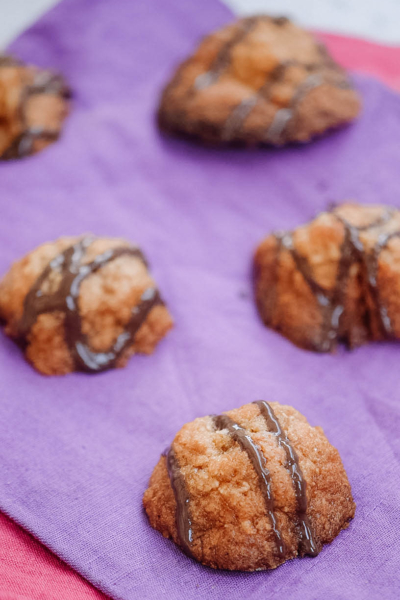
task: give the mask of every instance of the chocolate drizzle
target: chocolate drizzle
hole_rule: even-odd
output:
[[[267,431],[275,436],[278,445],[283,448],[286,456],[285,468],[289,471],[296,499],[296,527],[298,534],[298,553],[301,557],[305,555],[316,556],[320,551],[320,544],[315,538],[312,525],[307,514],[307,503],[306,482],[301,469],[298,456],[288,437],[283,430],[276,415],[269,403],[262,401],[255,401],[266,424]],[[275,516],[274,499],[271,484],[270,472],[267,467],[267,463],[262,451],[252,438],[249,432],[226,414],[212,416],[212,422],[216,431],[227,430],[229,435],[247,455],[256,473],[265,504],[266,513],[270,520],[275,541],[276,554],[279,562],[283,562],[287,554],[287,550]],[[192,548],[194,537],[192,518],[190,512],[190,496],[177,458],[172,445],[164,453],[169,478],[176,502],[176,524],[179,543],[187,555],[193,557]]]
[[[163,453],[166,458],[166,462],[168,474],[176,503],[176,524],[178,537],[181,547],[187,556],[193,557],[191,548],[193,541],[193,535],[192,524],[189,507],[190,501],[190,497],[186,488],[185,481],[183,476],[173,447],[172,446]]]
[[[296,267],[303,277],[319,306],[322,314],[321,339],[314,346],[315,351],[328,352],[334,349],[340,337],[345,335],[341,330],[341,324],[345,307],[346,289],[351,267],[356,261],[360,264],[363,276],[373,307],[373,313],[377,316],[380,333],[383,339],[392,339],[394,335],[392,324],[387,309],[382,302],[379,291],[378,282],[378,263],[380,254],[393,237],[400,237],[400,231],[381,234],[372,251],[366,251],[360,237],[360,233],[383,225],[391,219],[393,213],[389,210],[384,211],[383,215],[367,226],[359,227],[352,225],[338,214],[333,206],[331,212],[344,228],[344,236],[340,251],[340,255],[335,284],[332,290],[326,290],[314,279],[310,264],[296,249],[293,240],[293,234],[289,232],[275,234],[278,244],[278,249],[275,269],[279,269],[279,260],[282,249],[289,251],[295,263]]]
[[[213,422],[216,430],[222,430],[227,429],[229,434],[240,446],[247,455],[258,477],[262,494],[265,502],[266,510],[270,520],[275,538],[277,552],[279,559],[284,559],[285,555],[285,545],[281,534],[279,530],[274,510],[274,501],[271,487],[270,474],[266,465],[266,460],[261,450],[253,440],[248,432],[226,414],[213,417]]]
[[[250,33],[257,23],[257,17],[252,17],[243,19],[234,36],[223,45],[217,55],[208,71],[198,76],[195,80],[193,87],[197,90],[202,90],[214,84],[229,66],[232,49],[238,44]]]
[[[370,253],[366,251],[359,236],[360,232],[381,226],[390,220],[393,216],[393,212],[386,209],[382,216],[372,223],[367,226],[357,228],[335,213],[333,208],[333,213],[339,221],[343,224],[348,240],[347,244],[350,252],[352,252],[354,260],[358,260],[364,271],[364,277],[367,284],[369,295],[376,310],[375,311],[378,318],[378,326],[383,339],[392,339],[394,335],[392,324],[386,308],[382,302],[380,296],[378,284],[378,263],[380,254],[392,238],[400,236],[400,231],[396,231],[388,233],[384,233],[380,235],[374,247]],[[344,249],[342,244],[342,254]],[[345,274],[347,279],[348,273]]]
[[[140,303],[132,309],[132,316],[112,346],[106,352],[96,352],[90,349],[87,336],[82,329],[82,321],[78,305],[80,286],[85,279],[112,261],[122,256],[131,256],[139,259],[146,264],[144,257],[138,248],[130,247],[121,247],[108,250],[98,256],[88,264],[81,264],[88,248],[96,238],[90,237],[84,237],[53,259],[40,275],[26,296],[24,302],[24,311],[19,326],[18,337],[21,341],[26,343],[29,334],[39,315],[52,312],[60,312],[64,314],[64,337],[74,362],[75,370],[81,370],[89,372],[99,372],[114,367],[118,359],[127,348],[133,343],[136,334],[154,306],[162,303],[159,293],[154,287],[148,288],[142,295]],[[46,295],[42,290],[43,286],[54,273],[60,273],[61,281],[56,292]]]
[[[236,106],[228,116],[225,123],[222,136],[225,141],[231,141],[238,137],[247,118],[260,100],[269,100],[274,85],[284,80],[285,75],[288,69],[294,66],[305,68],[309,73],[297,89],[288,106],[277,110],[265,136],[264,142],[278,145],[283,144],[286,140],[289,124],[294,120],[299,106],[309,92],[328,82],[337,87],[344,89],[351,87],[343,70],[334,63],[323,45],[319,44],[318,48],[322,61],[321,63],[304,64],[294,59],[280,63],[272,72],[267,74],[267,79],[263,86],[250,97],[245,99]],[[332,72],[340,75],[340,81],[328,76],[322,71],[327,68]],[[284,17],[271,20],[280,27],[288,21]]]
[[[328,291],[318,284],[312,275],[311,268],[307,260],[295,249],[292,234],[288,232],[277,236],[280,249],[284,248],[290,252],[297,268],[308,285],[318,304],[323,316],[323,320],[321,330],[321,341],[315,345],[315,350],[322,352],[327,352],[332,350],[337,341],[341,317],[343,313],[344,309],[343,303],[345,294],[345,285],[349,269],[352,263],[352,250],[349,244],[349,233],[346,231],[340,259],[338,269],[336,284],[333,291]]]
[[[262,401],[255,401],[266,423],[269,432],[275,436],[278,444],[285,451],[286,457],[286,462],[285,466],[290,475],[295,493],[297,505],[297,527],[299,534],[299,555],[305,555],[316,556],[319,552],[319,546],[315,540],[312,527],[307,514],[307,504],[306,483],[299,462],[298,456],[289,439],[283,430],[276,415],[268,402]]]
[[[266,460],[257,444],[253,441],[248,432],[227,415],[212,416],[213,425],[217,431],[227,429],[229,434],[240,446],[246,453],[257,475],[264,500],[267,513],[270,519],[275,540],[277,553],[279,560],[283,561],[285,557],[285,545],[279,530],[274,510],[274,503],[270,480],[270,475],[266,465]],[[180,544],[188,556],[193,556],[191,549],[193,541],[193,528],[190,513],[190,497],[174,450],[172,446],[163,454],[166,458],[167,470],[176,501],[176,522],[177,532]]]
[[[296,64],[296,61],[288,61],[287,63],[279,64],[268,77],[266,82],[264,84],[257,92],[240,102],[231,112],[228,116],[225,123],[222,135],[225,141],[230,141],[236,137],[240,132],[245,121],[261,98],[268,98],[270,94],[273,85],[283,78],[286,68],[291,65]]]
[[[379,256],[383,249],[385,249],[390,240],[396,237],[400,237],[400,231],[384,234],[378,239],[371,256],[365,256],[366,269],[367,269],[368,282],[371,295],[377,309],[381,332],[385,339],[392,339],[395,337],[391,320],[386,307],[382,302],[380,298],[378,283],[378,264]]]
[[[26,115],[28,102],[32,96],[45,94],[58,96],[67,101],[71,96],[70,92],[61,76],[49,70],[37,70],[34,74],[33,82],[22,89],[19,110],[19,116],[22,126],[22,133],[14,139],[12,143],[2,155],[0,159],[7,160],[18,158],[22,158],[31,154],[34,150],[34,144],[36,140],[40,140],[52,142],[57,140],[59,136],[59,129],[52,130],[41,127],[33,127],[28,125]],[[24,68],[22,64],[12,58],[6,57],[0,57],[0,68],[11,67],[17,67]]]
[[[0,54],[0,68],[3,67],[14,67],[21,66],[22,63],[17,59],[13,56]]]
[[[310,73],[304,80],[297,89],[290,102],[289,107],[278,109],[267,131],[264,142],[279,145],[284,143],[289,124],[293,121],[297,110],[299,106],[309,92],[316,88],[321,86],[325,81],[323,76],[319,73]]]
[[[243,97],[248,89],[249,95],[237,104],[228,107],[225,121],[221,123],[218,115],[214,118],[208,118],[206,114],[194,115],[189,109],[193,100],[197,106],[196,94],[214,86],[222,76],[227,74],[239,84],[241,77],[229,72],[237,46],[250,37],[259,24],[266,22],[272,24],[278,32],[290,22],[287,18],[263,15],[241,19],[238,23],[223,30],[221,34],[212,34],[210,39],[224,37],[225,41],[220,41],[220,47],[208,66],[202,65],[205,71],[195,76],[190,83],[187,79],[187,66],[193,61],[194,57],[183,63],[164,91],[158,114],[159,126],[168,131],[177,131],[212,142],[233,143],[246,143],[259,142],[268,144],[281,145],[296,138],[295,129],[299,120],[300,107],[305,97],[313,90],[325,84],[338,88],[350,89],[351,85],[345,71],[333,61],[322,44],[314,42],[316,50],[314,61],[302,62],[295,53],[292,60],[282,60],[278,65],[265,75],[265,80],[259,89],[255,89],[243,82],[244,94],[238,88],[237,92]],[[292,67],[298,67],[299,74],[304,73],[304,78],[292,92],[292,97],[280,101],[275,89],[276,84],[293,87],[293,82],[288,70]],[[263,103],[268,103],[263,127],[248,128],[243,132],[245,122],[257,105]],[[177,104],[174,92],[170,93],[176,88],[182,88],[178,95],[180,99]],[[227,101],[226,97],[221,104],[225,105]],[[268,31],[265,36],[268,44]],[[226,89],[227,99],[230,91]]]

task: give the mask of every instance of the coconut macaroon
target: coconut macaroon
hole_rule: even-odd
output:
[[[114,367],[123,367],[131,355],[137,352],[151,354],[157,344],[172,326],[172,319],[148,270],[146,261],[139,248],[122,239],[100,238],[88,235],[80,237],[62,237],[56,241],[43,244],[14,264],[0,283],[0,317],[5,323],[5,332],[23,347],[27,358],[39,372],[49,375],[64,374],[77,370],[97,372]]]
[[[199,418],[183,426],[176,436],[171,446],[161,457],[152,474],[148,488],[144,494],[143,503],[151,525],[165,536],[174,540],[187,555],[212,568],[249,571],[271,569],[296,556],[317,555],[324,544],[330,543],[348,524],[354,515],[355,509],[350,486],[338,452],[328,441],[320,427],[311,427],[304,416],[291,407],[272,402],[258,401],[220,415]]]
[[[395,339],[400,338],[400,212],[396,209],[383,206],[365,206],[354,203],[345,203],[319,215],[309,224],[299,227],[292,232],[281,232],[270,235],[258,247],[254,258],[256,302],[261,316],[266,325],[277,331],[302,348],[322,352],[334,351],[340,340],[352,349],[369,341]]]
[[[19,158],[38,152],[58,139],[66,116],[69,110],[70,91],[62,76],[50,70],[46,70],[25,64],[9,56],[0,55],[0,159],[5,160]]]
[[[351,122],[360,113],[361,101],[346,72],[331,57],[324,46],[309,33],[295,25],[286,18],[262,15],[241,19],[211,34],[202,41],[192,56],[180,65],[163,92],[158,113],[160,127],[167,132],[194,137],[212,145],[237,144],[251,145],[264,144],[280,146],[293,142],[306,142],[330,129]]]

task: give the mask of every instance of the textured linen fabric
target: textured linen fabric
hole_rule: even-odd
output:
[[[177,324],[152,357],[134,357],[126,369],[93,376],[78,374],[57,378],[41,377],[24,361],[18,348],[2,335],[0,339],[0,461],[0,508],[99,588],[116,599],[163,598],[299,599],[397,598],[399,585],[400,467],[398,375],[399,344],[374,344],[351,353],[342,350],[332,357],[303,352],[260,324],[251,296],[251,255],[257,243],[269,230],[292,227],[305,221],[332,201],[347,198],[400,205],[400,97],[370,79],[356,78],[366,106],[357,124],[309,145],[277,150],[215,151],[160,136],[153,120],[159,91],[177,60],[184,58],[201,35],[231,18],[226,9],[213,0],[198,3],[181,0],[96,0],[66,0],[15,43],[13,50],[22,58],[63,70],[75,91],[74,109],[61,142],[29,160],[1,165],[0,271],[5,273],[11,261],[41,242],[61,235],[92,231],[100,235],[120,235],[139,242],[150,259],[154,273]],[[251,574],[215,572],[188,559],[172,543],[150,528],[141,506],[142,494],[159,455],[183,423],[201,415],[222,411],[258,398],[290,403],[323,428],[343,457],[358,507],[353,524],[316,558],[291,561],[273,572]]]
[[[105,598],[79,575],[59,560],[36,540],[5,516],[0,514],[0,600],[17,600],[22,590],[29,600],[44,600],[59,599],[61,594],[63,599],[88,598]],[[318,34],[327,45],[336,58],[346,67],[358,69],[375,75],[394,87],[400,88],[400,49],[382,46],[361,40],[329,34]]]
[[[0,600],[107,600],[103,594],[96,590],[88,583],[3,514],[0,514]]]

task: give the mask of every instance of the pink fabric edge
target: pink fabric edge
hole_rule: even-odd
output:
[[[60,600],[107,600],[105,595],[101,593],[47,549],[34,538],[5,515],[0,512],[0,600]]]
[[[334,58],[340,64],[348,69],[361,72],[377,78],[396,90],[400,90],[400,46],[389,47],[362,39],[349,37],[322,32],[314,32],[317,38],[325,43]]]
[[[0,600],[58,600],[61,592],[63,600],[107,600],[105,596],[59,559],[28,533],[0,512]],[[325,43],[335,59],[344,67],[376,77],[394,89],[400,90],[400,47],[390,47],[360,39],[322,32],[314,32],[318,39]]]

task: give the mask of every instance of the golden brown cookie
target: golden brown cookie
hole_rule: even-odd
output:
[[[39,372],[49,375],[65,374],[75,370],[97,372],[116,367],[123,367],[130,356],[136,352],[150,354],[172,325],[172,319],[148,270],[144,256],[138,248],[121,239],[88,237],[64,237],[40,246],[14,264],[0,283],[0,317],[5,321],[7,334],[24,347],[27,358]]]
[[[270,235],[259,246],[254,257],[255,271],[255,290],[258,309],[265,324],[281,333],[300,347],[321,352],[333,351],[340,340],[353,348],[369,341],[400,338],[400,213],[397,209],[380,206],[364,206],[353,203],[345,203],[319,215],[310,223],[290,232],[281,232]]]
[[[352,121],[360,112],[360,98],[353,88],[345,71],[334,62],[323,45],[317,42],[312,35],[282,17],[257,16],[239,20],[210,35],[203,40],[193,55],[180,65],[172,79],[163,92],[158,114],[160,127],[167,132],[189,135],[211,144],[270,144],[279,146],[292,142],[306,142],[328,130]]]
[[[68,113],[70,92],[62,76],[53,72],[26,65],[12,57],[0,55],[0,158],[4,160],[24,157],[39,151],[58,139],[62,128],[63,122]]]
[[[173,539],[185,553],[204,564],[214,568],[249,571],[271,569],[297,556],[318,554],[323,544],[330,543],[353,518],[355,509],[350,486],[338,452],[328,441],[320,427],[311,427],[302,415],[292,407],[273,402],[258,401],[220,415],[203,417],[186,424],[176,435],[171,447],[161,457],[152,474],[143,502],[151,525],[165,536]]]

